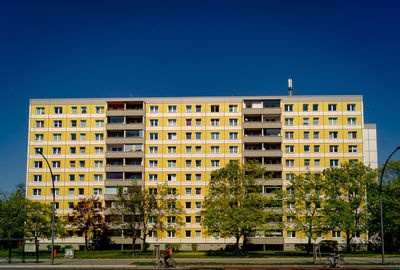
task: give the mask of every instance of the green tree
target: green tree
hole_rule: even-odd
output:
[[[0,193],[0,238],[23,238],[24,234],[24,225],[26,218],[26,214],[25,207],[26,203],[25,194],[25,188],[23,184],[18,184],[15,191],[11,192],[4,192]]]
[[[74,208],[71,215],[68,216],[68,219],[73,228],[75,228],[81,231],[85,239],[85,249],[89,251],[89,241],[90,237],[94,237],[96,231],[100,231],[103,227],[103,216],[102,214],[103,210],[102,203],[97,197],[94,196],[90,197],[84,198],[77,203]]]
[[[286,222],[284,224],[285,229],[290,229],[302,232],[305,234],[308,240],[307,249],[308,253],[311,249],[312,241],[316,242],[317,235],[327,231],[327,225],[323,217],[323,202],[322,189],[324,182],[321,174],[317,173],[301,175],[293,175],[286,189],[278,192],[278,198],[283,201],[285,206],[284,214],[286,218]]]
[[[323,173],[326,183],[324,186],[324,194],[326,198],[326,202],[323,211],[330,229],[334,230],[339,229],[346,234],[346,246],[347,252],[351,252],[351,241],[356,235],[366,231],[368,214],[366,207],[367,192],[367,187],[374,181],[376,181],[376,171],[366,166],[362,163],[351,162],[342,164],[341,167],[336,168],[332,167],[324,170]]]
[[[143,239],[143,250],[145,250],[147,237],[150,233],[154,234],[159,233],[168,229],[172,229],[182,225],[180,215],[183,212],[176,198],[176,190],[164,185],[150,188],[146,190],[140,185],[137,182],[133,181],[131,186],[127,187],[118,186],[117,198],[114,209],[112,210],[113,214],[121,216],[121,220],[115,224],[120,228],[129,233],[132,238],[132,255],[135,256],[135,244],[138,239]]]
[[[394,251],[398,251],[400,248],[400,176],[400,160],[392,160],[388,162],[383,179],[382,192],[383,218],[384,225],[385,245],[385,249]],[[370,239],[380,239],[381,235],[380,218],[379,191],[379,182],[377,181],[370,185],[367,193],[368,197],[368,203],[369,219],[368,228]],[[382,168],[379,169],[379,178],[381,174]]]
[[[204,210],[200,211],[203,217],[202,225],[207,229],[209,234],[213,235],[216,234],[224,238],[235,237],[235,251],[239,252],[239,241],[243,236],[243,241],[244,249],[248,241],[248,238],[254,236],[257,231],[265,231],[270,227],[269,223],[276,215],[273,211],[266,209],[266,205],[270,204],[271,199],[262,194],[262,179],[266,173],[265,169],[257,163],[248,163],[241,165],[237,163],[231,163],[222,168],[212,172],[209,187],[209,195],[205,197],[204,204]]]

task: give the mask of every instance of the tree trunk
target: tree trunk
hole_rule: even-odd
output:
[[[240,239],[240,235],[237,235],[236,238],[235,248],[235,252],[237,255],[240,251],[239,244]]]
[[[132,256],[135,256],[135,249],[136,237],[133,237],[132,240]]]
[[[307,254],[308,256],[311,250],[312,245],[311,240],[311,239],[309,236],[306,248]]]
[[[88,239],[87,232],[85,232],[85,250],[88,251]]]
[[[350,244],[351,240],[350,233],[348,232],[346,232],[346,252],[349,253],[351,252],[351,246]]]
[[[143,242],[142,251],[145,252],[146,250],[146,237],[147,239],[146,233],[144,233],[143,238]]]

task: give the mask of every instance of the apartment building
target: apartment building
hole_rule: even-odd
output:
[[[113,206],[118,186],[130,186],[133,179],[148,189],[165,183],[174,190],[185,212],[183,219],[186,226],[147,239],[151,244],[180,243],[183,249],[191,249],[191,243],[198,243],[200,249],[219,249],[234,240],[209,237],[201,226],[200,212],[212,170],[224,167],[229,162],[246,162],[251,159],[258,160],[267,170],[271,178],[263,182],[263,192],[267,194],[285,186],[293,173],[317,172],[332,166],[339,166],[343,162],[357,160],[377,169],[376,125],[364,123],[363,104],[362,96],[248,96],[244,97],[182,97],[83,99],[35,99],[30,101],[27,172],[27,198],[47,202],[52,200],[50,175],[47,165],[38,152],[42,152],[48,158],[54,174],[57,215],[69,214],[80,198],[94,195],[104,202],[103,206],[107,209]],[[276,230],[267,235],[261,235],[251,240],[256,244],[273,247],[279,246],[286,250],[293,249],[295,244],[306,243],[306,237],[299,232]],[[70,238],[57,240],[66,244],[77,244],[83,242],[80,233],[71,231]],[[130,244],[130,239],[121,231],[116,231],[112,239],[117,244]],[[345,240],[341,233],[321,236],[325,239]]]

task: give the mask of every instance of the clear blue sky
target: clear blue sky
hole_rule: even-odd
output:
[[[380,165],[400,142],[399,99],[400,28],[398,15],[400,8],[400,1],[240,1],[167,1],[118,1],[19,1],[2,1],[0,7],[0,76],[2,128],[0,134],[0,189],[11,190],[17,182],[25,182],[28,117],[28,99],[33,98],[166,96],[253,95],[287,95],[287,77],[293,77],[294,95],[325,94],[364,94],[366,123],[377,123],[379,157]]]

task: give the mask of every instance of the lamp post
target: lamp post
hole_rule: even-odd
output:
[[[382,193],[383,177],[386,166],[391,157],[396,151],[400,150],[400,146],[398,146],[389,156],[386,161],[383,167],[381,174],[380,183],[379,194],[380,212],[381,233],[381,239],[382,257],[382,264],[385,264],[384,244],[384,235],[383,216],[382,197]]]
[[[55,212],[55,194],[54,177],[51,168],[51,167],[47,159],[40,150],[38,152],[45,160],[49,168],[51,174],[52,186],[53,203],[52,210],[52,235],[51,254],[51,264],[54,265],[54,230]]]

